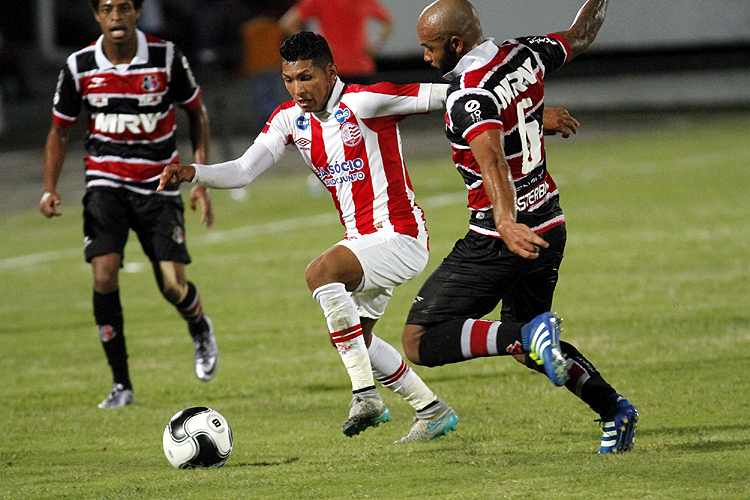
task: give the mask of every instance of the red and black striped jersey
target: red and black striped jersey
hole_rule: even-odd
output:
[[[176,126],[174,106],[178,105],[191,110],[200,105],[200,91],[186,58],[174,44],[137,31],[138,47],[136,57],[128,64],[114,65],[106,57],[102,48],[103,36],[91,45],[70,55],[65,66],[60,73],[53,105],[53,121],[60,126],[72,126],[84,108],[90,116],[86,143],[86,187],[104,186],[124,188],[145,194],[154,194],[164,165],[179,162],[175,136]],[[180,192],[172,187],[162,193],[176,195]]]
[[[500,237],[495,227],[491,203],[484,189],[481,170],[470,149],[470,142],[484,131],[498,128],[504,136],[504,153],[509,164],[517,196],[517,221],[526,224],[539,234],[565,221],[558,202],[558,190],[547,170],[543,131],[544,77],[546,73],[558,69],[568,61],[569,49],[565,41],[557,35],[546,35],[506,40],[499,46],[489,39],[473,49],[461,59],[455,69],[445,76],[451,81],[446,106],[446,134],[452,145],[454,162],[468,189],[468,206],[471,211],[470,229],[483,234]]]

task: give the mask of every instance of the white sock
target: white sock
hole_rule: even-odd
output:
[[[437,396],[407,364],[399,352],[391,345],[373,334],[371,343],[368,349],[369,356],[375,378],[384,386],[403,397],[418,411],[437,400]]]
[[[342,283],[331,283],[315,289],[312,296],[321,306],[325,315],[331,337],[338,350],[351,379],[353,392],[360,392],[375,386],[372,370],[356,306]]]

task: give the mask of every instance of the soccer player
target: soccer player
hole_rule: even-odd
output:
[[[418,365],[437,366],[485,356],[512,355],[532,369],[545,372],[556,385],[564,385],[601,416],[604,431],[599,452],[605,453],[631,450],[638,416],[636,409],[604,380],[592,364],[570,343],[559,341],[566,365],[558,371],[556,352],[550,366],[534,352],[538,328],[558,329],[560,323],[550,310],[566,239],[565,219],[559,204],[559,192],[547,170],[542,131],[545,75],[570,61],[590,46],[604,21],[608,0],[587,0],[570,29],[553,34],[507,40],[498,45],[483,36],[477,12],[467,0],[438,0],[423,10],[416,27],[426,61],[443,72],[450,83],[446,106],[446,134],[453,148],[453,159],[468,189],[470,215],[469,230],[421,288],[409,314],[403,335],[403,346],[408,359]],[[479,319],[493,311],[502,300],[501,322]],[[544,341],[555,345],[557,334]]]
[[[53,120],[45,146],[43,194],[38,208],[48,218],[62,215],[57,209],[62,200],[55,188],[65,159],[72,127],[83,109],[90,115],[86,143],[86,193],[84,197],[84,253],[93,270],[93,307],[100,338],[113,375],[114,383],[110,394],[99,404],[99,408],[120,408],[133,402],[133,391],[128,366],[118,279],[129,231],[133,229],[151,262],[159,290],[185,320],[195,348],[194,368],[199,380],[210,381],[216,373],[218,352],[211,321],[203,311],[200,295],[195,285],[186,279],[185,266],[190,260],[185,241],[183,207],[179,191],[172,187],[157,194],[159,176],[165,165],[179,161],[175,135],[175,105],[183,108],[187,114],[195,161],[207,162],[209,149],[209,123],[199,87],[183,54],[172,44],[135,29],[144,0],[90,0],[94,16],[103,33],[95,43],[72,54],[60,74],[54,99]],[[201,221],[211,227],[213,218],[209,194],[204,186],[195,186],[190,195],[191,208],[195,210],[197,201],[202,205]]]
[[[454,429],[458,419],[452,408],[434,394],[405,362],[395,348],[371,332],[382,315],[395,287],[413,278],[423,270],[428,260],[427,235],[422,211],[416,203],[402,154],[397,123],[408,115],[442,109],[447,85],[423,84],[395,85],[387,83],[365,86],[345,84],[340,80],[328,45],[322,36],[308,32],[301,32],[289,38],[281,48],[283,80],[293,100],[281,105],[270,117],[263,132],[239,159],[212,165],[171,165],[164,168],[160,188],[187,181],[212,187],[233,188],[245,186],[277,161],[287,151],[296,146],[307,164],[329,191],[346,229],[346,237],[311,262],[306,271],[307,285],[324,312],[333,344],[337,347],[351,380],[353,393],[348,416],[341,429],[349,437],[389,419],[389,412],[375,386],[374,378],[406,399],[418,411],[410,431],[401,441],[419,441],[437,438]],[[578,124],[564,113],[550,118],[551,127],[567,134]]]

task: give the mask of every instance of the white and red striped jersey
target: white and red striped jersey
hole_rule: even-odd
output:
[[[416,202],[402,152],[398,123],[407,116],[443,108],[446,85],[420,84],[399,85],[384,83],[367,86],[345,84],[337,79],[325,111],[318,113],[306,113],[291,100],[277,108],[256,140],[266,147],[276,161],[287,151],[296,147],[307,164],[329,191],[338,210],[348,239],[386,229],[415,237],[425,231],[423,213]]]
[[[471,211],[470,230],[499,238],[495,227],[491,203],[484,189],[481,169],[470,149],[470,142],[484,131],[498,128],[504,136],[504,151],[516,190],[517,221],[540,233],[564,222],[564,216],[559,206],[559,194],[554,181],[547,171],[543,131],[544,75],[565,65],[569,56],[568,44],[556,34],[507,40],[498,45],[488,40],[471,50],[446,77],[451,80],[446,105],[446,134],[452,145],[454,162],[466,185],[469,193],[468,206]]]
[[[70,55],[59,77],[53,107],[53,121],[60,126],[72,126],[83,109],[91,115],[86,142],[86,188],[101,186],[124,188],[144,194],[154,194],[162,171],[166,165],[179,162],[175,136],[176,126],[174,108],[175,104],[192,110],[200,104],[200,89],[193,76],[186,58],[174,44],[137,31],[138,47],[136,57],[127,65],[114,65],[106,57],[102,48],[103,36],[91,45]],[[168,187],[162,194],[179,195],[177,187]]]

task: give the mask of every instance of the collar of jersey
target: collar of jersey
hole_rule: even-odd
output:
[[[337,76],[336,81],[332,90],[324,111],[313,113],[320,120],[326,120],[333,113],[337,110],[342,96],[345,85]]]
[[[469,70],[477,68],[486,64],[495,57],[499,49],[494,43],[494,38],[488,38],[482,43],[475,47],[464,56],[460,60],[454,69],[443,76],[446,80],[450,81]]]
[[[136,30],[138,42],[138,47],[136,55],[128,65],[145,64],[148,60],[148,46],[145,34],[141,30]],[[102,45],[104,37],[102,34],[97,41],[95,47],[95,55],[97,64],[100,69],[111,69],[117,67],[105,56]]]

